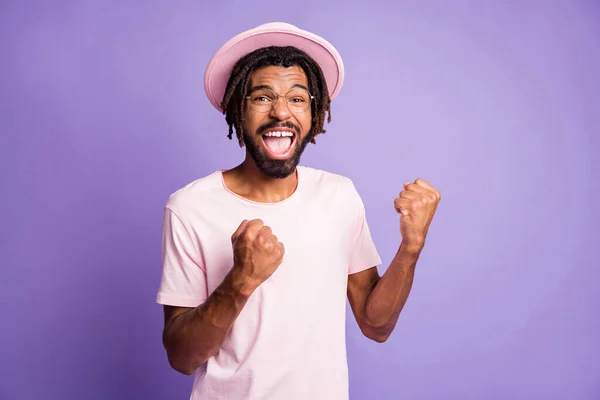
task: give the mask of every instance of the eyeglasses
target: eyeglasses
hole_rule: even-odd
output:
[[[314,98],[307,90],[300,88],[293,88],[284,95],[280,95],[269,89],[261,89],[253,91],[246,99],[249,99],[251,107],[256,111],[262,113],[270,112],[277,101],[279,97],[283,97],[288,108],[293,113],[301,113],[310,109],[311,103]]]

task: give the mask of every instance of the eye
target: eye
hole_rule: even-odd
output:
[[[304,98],[298,97],[294,97],[296,98],[292,98],[289,100],[288,101],[292,103],[302,103],[306,101]]]

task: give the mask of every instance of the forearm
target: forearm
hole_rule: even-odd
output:
[[[422,246],[410,246],[402,243],[390,265],[384,274],[373,288],[367,300],[366,309],[366,317],[376,334],[385,338],[393,331],[400,313],[406,302],[412,286],[415,268]]]
[[[174,318],[164,331],[163,340],[171,366],[178,371],[187,374],[191,374],[211,357],[216,354],[223,343],[227,335],[246,303],[253,289],[248,288],[243,278],[237,273],[237,269],[233,268],[221,284],[209,297],[206,302],[196,308],[183,313]]]

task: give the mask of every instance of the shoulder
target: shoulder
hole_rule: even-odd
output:
[[[306,185],[307,190],[313,192],[316,198],[321,198],[332,204],[338,204],[342,203],[347,204],[353,208],[362,208],[362,200],[360,195],[351,178],[338,174],[318,169],[307,167],[298,167]]]
[[[174,192],[169,196],[165,206],[167,209],[177,214],[184,214],[189,210],[197,207],[210,200],[214,196],[222,190],[222,175],[220,171],[215,172],[195,180],[182,187]]]

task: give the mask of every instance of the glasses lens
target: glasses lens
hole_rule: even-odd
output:
[[[290,111],[295,112],[302,112],[306,111],[310,108],[312,99],[310,94],[307,90],[299,88],[294,88],[285,95],[285,100]],[[261,89],[253,92],[248,96],[251,105],[253,109],[259,112],[269,112],[272,108],[278,97],[274,92],[268,89]]]
[[[249,96],[251,105],[256,111],[263,112],[267,112],[271,110],[273,104],[277,98],[275,94],[270,90],[256,90]]]
[[[289,107],[291,111],[302,112],[308,110],[310,107],[311,101],[311,97],[308,91],[298,88],[296,88],[289,91],[286,96],[286,100]]]

